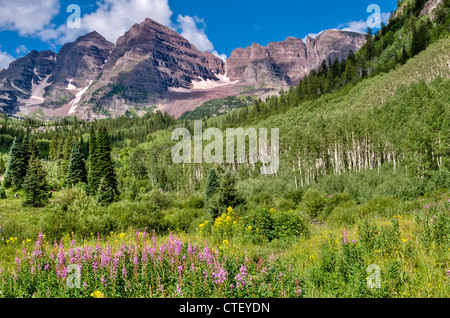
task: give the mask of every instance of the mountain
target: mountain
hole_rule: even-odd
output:
[[[38,52],[34,50],[23,58],[13,61],[9,66],[7,70],[0,72],[0,110],[5,113],[12,113],[17,112],[19,104],[32,105],[42,104],[44,101],[43,97],[45,88],[49,85],[48,79],[56,67],[56,54],[51,51],[46,51]]]
[[[266,48],[256,43],[246,49],[240,48],[233,51],[227,61],[227,74],[231,80],[244,79],[249,82],[261,82],[260,74],[256,74],[250,70],[255,68],[255,63],[261,65],[263,69],[272,68],[280,69],[282,73],[276,72],[269,77],[269,81],[281,78],[286,79],[286,74],[289,78],[288,83],[297,84],[299,80],[309,73],[312,69],[317,69],[323,60],[331,59],[333,62],[336,58],[340,61],[346,58],[351,51],[356,52],[365,42],[365,36],[359,33],[336,30],[327,30],[318,35],[315,39],[308,36],[305,43],[300,39],[293,37],[288,37],[285,41],[269,43]],[[249,72],[255,75],[249,77]]]
[[[86,94],[83,100],[111,112],[124,112],[128,107],[141,104],[154,105],[160,101],[168,91],[191,90],[193,82],[204,81],[219,81],[218,76],[225,74],[224,62],[209,52],[201,52],[175,31],[150,19],[146,20],[140,24],[136,24],[118,40],[105,65],[99,77]]]
[[[122,116],[130,109],[159,109],[178,117],[210,100],[225,98],[231,96],[254,96],[263,97],[278,94],[281,88],[285,89],[296,83],[313,69],[317,69],[324,59],[345,59],[350,51],[356,51],[364,44],[364,35],[352,32],[329,30],[322,33],[315,38],[308,37],[305,44],[301,39],[290,37],[281,42],[272,42],[266,48],[256,43],[246,49],[240,48],[233,51],[226,63],[211,53],[200,51],[186,39],[173,30],[148,18],[141,23],[133,25],[114,45],[95,31],[81,37],[72,43],[65,44],[57,54],[50,51],[33,51],[26,56],[11,63],[8,69],[0,72],[0,106],[2,112],[29,116],[42,109],[46,117],[62,117],[74,115],[87,119]]]

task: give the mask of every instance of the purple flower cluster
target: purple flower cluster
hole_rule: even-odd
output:
[[[248,267],[241,265],[240,272],[235,276],[236,284],[236,288],[239,288],[244,289],[244,288],[246,284],[246,278],[248,274]]]

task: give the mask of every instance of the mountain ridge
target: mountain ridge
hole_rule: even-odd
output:
[[[50,51],[41,52],[33,51],[24,57],[13,62],[8,69],[0,72],[0,105],[2,112],[12,114],[17,113],[28,116],[42,109],[47,117],[64,117],[74,115],[87,119],[122,116],[129,108],[137,106],[154,107],[175,116],[194,109],[209,100],[231,96],[252,95],[260,97],[271,96],[295,83],[312,70],[319,67],[323,59],[332,58],[344,59],[351,51],[359,49],[364,42],[364,35],[346,31],[328,30],[321,33],[315,39],[308,37],[305,44],[300,38],[288,37],[285,41],[270,42],[266,48],[256,43],[252,45],[249,57],[244,57],[249,48],[237,48],[225,62],[209,52],[201,52],[185,38],[172,29],[148,18],[135,24],[113,44],[95,31],[83,35],[73,42],[65,44],[57,53]],[[40,54],[52,58],[52,63],[41,63]]]

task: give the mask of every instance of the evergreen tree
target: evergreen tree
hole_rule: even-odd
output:
[[[95,165],[94,164],[94,169],[97,169],[96,175],[104,179],[105,184],[109,187],[114,197],[118,196],[117,182],[116,173],[115,175],[114,166],[111,157],[111,150],[109,142],[109,137],[107,131],[105,127],[101,127],[98,133],[98,137],[96,143],[97,161]]]
[[[9,154],[5,173],[3,185],[7,188],[11,187],[12,186],[12,182],[15,166],[15,162],[18,155],[19,149],[19,145],[17,141],[17,138],[14,138]]]
[[[371,60],[372,56],[373,58],[374,50],[374,43],[373,32],[371,28],[368,28],[367,31],[366,38],[365,36],[366,42],[364,46],[365,48],[365,56],[367,60]]]
[[[219,193],[219,203],[222,209],[225,209],[231,206],[231,207],[235,208],[245,203],[245,201],[239,194],[236,189],[235,184],[235,179],[233,175],[229,172],[227,172],[224,177],[222,181],[221,186]]]
[[[88,180],[88,185],[89,195],[95,196],[99,186],[101,179],[98,166],[98,158],[97,139],[94,126],[91,126],[90,129],[89,147]]]
[[[402,50],[399,57],[399,63],[404,64],[406,63],[408,59],[408,55],[406,50],[405,45],[403,45]]]
[[[46,173],[42,167],[40,161],[37,159],[31,159],[29,165],[29,169],[26,177],[24,181],[23,187],[25,196],[23,203],[24,206],[43,207],[47,202],[50,197],[49,188],[46,178]]]
[[[113,188],[109,185],[107,180],[106,177],[103,177],[100,182],[99,187],[97,191],[96,198],[97,201],[100,205],[105,206],[111,203],[115,200],[116,195]]]
[[[87,177],[85,163],[83,156],[77,143],[74,141],[72,149],[69,163],[67,168],[67,172],[64,184],[67,188],[75,185],[81,182],[87,183]]]
[[[411,57],[415,56],[427,48],[429,39],[428,29],[426,23],[420,22],[418,26],[418,27],[413,26],[412,31],[411,53]]]
[[[215,169],[211,169],[208,176],[206,184],[205,193],[205,202],[208,202],[211,197],[215,194],[220,187],[220,181]]]
[[[54,133],[49,146],[49,160],[56,160],[57,158],[57,152],[59,135],[58,133]]]
[[[346,82],[350,82],[354,80],[356,76],[356,67],[353,60],[349,59],[346,63],[346,67],[344,75]]]
[[[4,179],[5,179],[4,185],[8,188],[12,186],[16,189],[21,189],[22,185],[27,172],[29,156],[28,150],[15,138],[11,147]]]
[[[67,172],[67,168],[69,164],[72,148],[74,140],[74,137],[71,131],[65,137],[65,141],[63,145],[62,156],[61,168],[61,172],[62,176],[66,176]]]
[[[28,152],[31,160],[32,159],[38,159],[39,157],[39,151],[36,140],[34,137],[32,137],[29,139],[28,148]]]

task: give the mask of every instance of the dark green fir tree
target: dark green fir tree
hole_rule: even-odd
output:
[[[220,182],[219,178],[215,169],[211,169],[208,176],[205,189],[205,202],[208,202],[211,197],[215,194],[220,187]]]
[[[50,197],[49,189],[50,189],[46,179],[46,173],[38,159],[31,159],[29,163],[29,167],[28,172],[24,181],[23,187],[25,199],[24,198],[23,205],[26,206],[41,207],[45,206],[48,201]]]
[[[72,148],[64,184],[65,187],[70,187],[74,186],[79,183],[87,183],[87,176],[84,157],[79,147],[78,143],[74,142]]]

